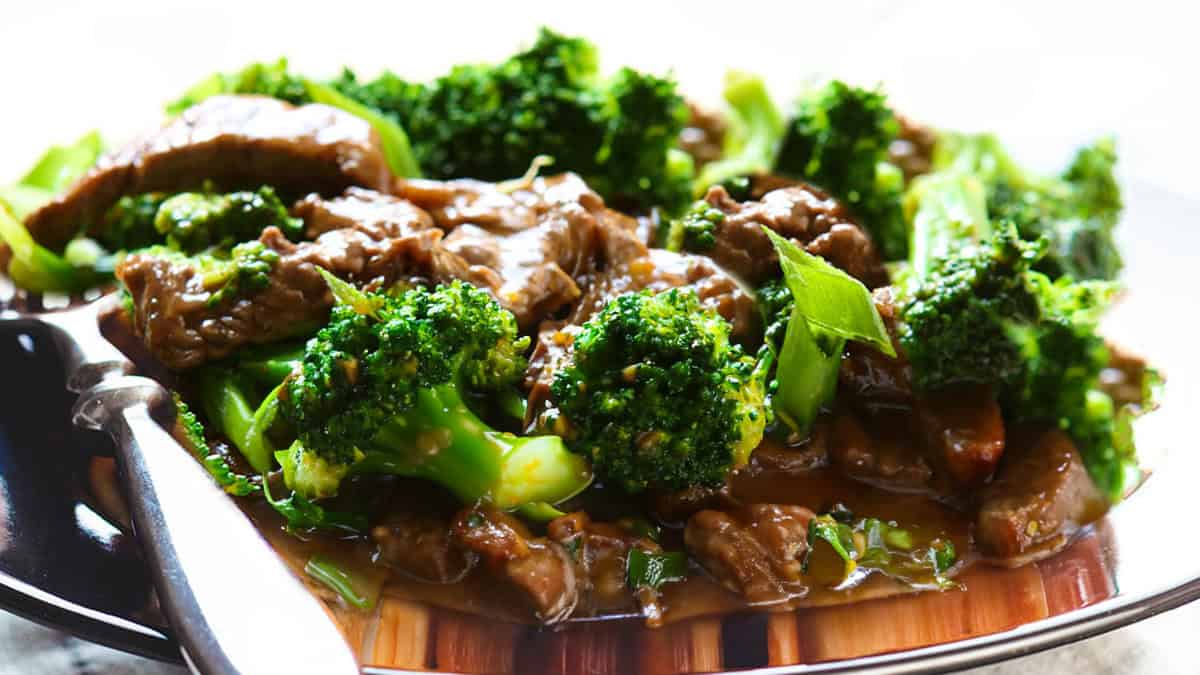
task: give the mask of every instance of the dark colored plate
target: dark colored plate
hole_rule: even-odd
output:
[[[1197,301],[1189,283],[1200,249],[1200,204],[1140,184],[1128,189],[1129,215],[1123,228],[1130,295],[1112,314],[1107,333],[1160,365],[1169,378],[1163,409],[1139,425],[1139,446],[1156,475],[1107,519],[1104,555],[1111,573],[1113,595],[1107,599],[1002,632],[937,646],[872,657],[798,666],[805,672],[851,671],[926,672],[987,663],[1070,642],[1137,621],[1200,597],[1200,539],[1179,535],[1195,510],[1195,476],[1200,475],[1200,458],[1192,447],[1193,418],[1200,405],[1200,365],[1193,339]],[[0,330],[0,608],[115,648],[178,663],[178,651],[154,608],[154,598],[135,542],[98,516],[86,503],[88,456],[112,451],[105,437],[72,429],[67,418],[72,396],[63,391],[61,367],[46,343]],[[771,673],[796,672],[797,666],[786,666]]]

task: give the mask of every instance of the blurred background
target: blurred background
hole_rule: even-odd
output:
[[[833,77],[882,86],[899,111],[939,127],[997,131],[1024,161],[1057,167],[1074,147],[1102,133],[1117,135],[1122,180],[1148,188],[1140,193],[1196,195],[1194,158],[1200,155],[1200,135],[1193,132],[1198,113],[1196,11],[1185,3],[875,1],[810,3],[608,1],[604,2],[362,2],[350,0],[328,3],[226,1],[43,2],[7,3],[0,18],[0,81],[3,87],[0,135],[0,181],[17,177],[49,143],[67,141],[95,127],[114,143],[160,120],[162,104],[208,73],[287,55],[300,72],[331,76],[345,63],[366,76],[386,67],[414,80],[438,75],[454,62],[498,60],[532,39],[539,24],[595,40],[606,68],[628,65],[657,72],[673,72],[691,98],[718,106],[723,71],[732,67],[763,73],[782,103],[810,82]],[[985,672],[1200,673],[1200,654],[1189,645],[1200,627],[1200,608],[1193,606],[1100,638]],[[177,672],[98,648],[0,615],[0,673]],[[1183,270],[1196,254],[1160,242],[1164,270]],[[1154,325],[1150,314],[1117,318],[1121,327]],[[1181,291],[1178,302],[1196,302]]]

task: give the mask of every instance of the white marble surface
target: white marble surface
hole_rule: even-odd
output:
[[[95,127],[117,140],[156,120],[161,102],[210,71],[286,54],[303,70],[329,74],[342,63],[358,65],[368,73],[384,65],[417,78],[436,74],[452,61],[498,58],[532,35],[538,23],[589,36],[601,45],[605,63],[674,71],[687,89],[700,99],[716,100],[723,70],[736,67],[763,72],[782,97],[812,79],[835,75],[861,83],[882,82],[899,108],[939,126],[997,130],[1027,156],[1052,162],[1096,134],[1114,132],[1121,146],[1121,173],[1178,193],[1197,195],[1195,161],[1200,154],[1200,135],[1194,131],[1200,101],[1194,68],[1200,63],[1195,11],[1186,3],[1144,1],[1137,3],[1023,1],[987,4],[946,1],[786,3],[728,2],[661,3],[621,0],[599,3],[537,2],[331,3],[141,0],[131,2],[51,1],[5,3],[0,13],[0,101],[0,177],[16,176],[49,142],[67,140]],[[1193,605],[1099,638],[975,672],[995,675],[1031,672],[1200,673],[1200,652],[1192,646],[1200,630],[1200,605]],[[0,675],[35,673],[168,673],[176,669],[129,657],[0,614]]]

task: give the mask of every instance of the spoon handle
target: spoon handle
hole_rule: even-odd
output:
[[[155,577],[159,600],[193,670],[208,675],[251,675],[275,673],[337,675],[359,672],[355,659],[320,602],[302,586],[236,505],[214,484],[199,463],[187,454],[155,417],[171,416],[173,407],[165,389],[149,379],[129,376],[107,380],[87,391],[76,406],[76,424],[105,430],[114,437],[136,532]]]

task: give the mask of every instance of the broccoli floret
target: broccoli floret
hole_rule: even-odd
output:
[[[1045,250],[1046,241],[1024,242],[1013,225],[1001,222],[991,239],[950,252],[934,261],[928,275],[904,291],[901,311],[900,340],[912,365],[914,383],[920,390],[935,390],[961,383],[986,384],[996,391],[1007,419],[1055,424],[1068,432],[1077,444],[1094,481],[1114,500],[1121,496],[1125,476],[1136,461],[1131,450],[1122,450],[1116,441],[1117,413],[1110,398],[1099,389],[1099,374],[1110,358],[1097,329],[1100,317],[1117,289],[1111,282],[1091,281],[1077,282],[1066,276],[1055,281],[1034,269]]]
[[[484,292],[460,281],[431,291],[418,287],[395,297],[362,292],[326,274],[338,302],[328,322],[306,346],[301,368],[286,380],[282,411],[297,433],[298,442],[284,459],[293,465],[289,487],[306,497],[327,496],[344,471],[415,476],[441,483],[467,503],[484,499],[505,510],[536,502],[559,502],[585,488],[591,477],[585,461],[567,451],[556,436],[519,437],[493,430],[471,410],[471,398],[516,386],[524,371],[528,338],[518,336],[515,317]]]
[[[882,93],[834,81],[801,98],[788,125],[775,163],[775,172],[809,181],[823,188],[848,205],[871,235],[885,258],[895,260],[905,258],[908,242],[908,232],[900,206],[903,183],[902,173],[887,161],[888,148],[899,132],[899,126]]]
[[[1021,346],[1009,337],[1009,326],[1035,323],[1040,317],[1038,298],[1031,286],[1027,273],[1041,254],[1043,246],[1022,242],[1012,228],[1000,230],[996,238],[966,252],[936,259],[926,280],[914,289],[906,299],[900,338],[913,369],[915,384],[922,389],[933,390],[957,383],[1009,382],[1024,370],[1024,361]]]
[[[227,492],[236,496],[245,496],[259,492],[261,488],[248,477],[237,473],[232,469],[225,457],[217,453],[212,452],[207,442],[206,435],[203,425],[178,394],[172,392],[178,423],[189,449],[197,459],[201,461],[215,481]]]
[[[97,234],[99,241],[110,251],[133,250],[147,247],[163,242],[163,237],[155,227],[155,217],[161,205],[170,195],[162,193],[148,193],[139,195],[124,196],[106,212],[101,221]]]
[[[97,237],[110,251],[133,250],[164,243],[171,248],[188,254],[215,248],[228,248],[238,243],[256,239],[267,226],[278,226],[289,239],[298,240],[302,235],[303,221],[292,217],[271,186],[262,186],[258,190],[218,193],[209,190],[174,194],[154,193],[123,197],[105,214],[98,229]]]
[[[620,295],[584,325],[574,341],[569,362],[555,374],[550,394],[557,412],[548,416],[545,425],[566,435],[570,449],[590,458],[597,474],[633,493],[650,487],[674,489],[695,485],[720,485],[732,468],[743,465],[761,438],[770,413],[765,404],[765,369],[729,339],[730,324],[714,313],[702,309],[695,293],[676,289],[655,295],[647,291]]]
[[[677,137],[688,119],[687,107],[672,81],[624,68],[606,81],[600,77],[595,46],[583,39],[563,36],[543,28],[533,46],[496,65],[460,65],[429,84],[411,84],[390,73],[363,84],[347,71],[333,85],[345,94],[394,117],[406,128],[421,167],[427,175],[437,178],[469,177],[497,181],[521,175],[536,155],[553,155],[556,167],[578,173],[612,203],[639,206],[661,205],[673,210],[683,207],[690,195],[692,170],[689,159],[675,148]]]
[[[695,202],[681,217],[671,221],[666,231],[665,248],[674,251],[687,250],[697,252],[704,252],[713,248],[716,243],[715,229],[725,219],[725,214],[705,201],[701,200]]]
[[[168,246],[189,253],[216,247],[227,247],[236,243],[256,239],[267,226],[278,226],[291,240],[299,239],[304,225],[300,219],[291,217],[272,187],[264,186],[253,192],[243,191],[222,194],[187,192],[174,195],[162,202],[155,213],[153,224],[157,232],[164,236]]]
[[[942,134],[935,150],[935,165],[945,172],[969,173],[978,177],[986,187],[988,215],[995,221],[1006,220],[1013,222],[1024,239],[1046,238],[1048,251],[1035,267],[1053,278],[1068,276],[1078,279],[1114,280],[1123,265],[1113,237],[1122,209],[1120,190],[1113,174],[1116,156],[1113,140],[1105,139],[1079,149],[1070,165],[1058,177],[1043,177],[1017,165],[995,137],[987,134],[974,135]]]

